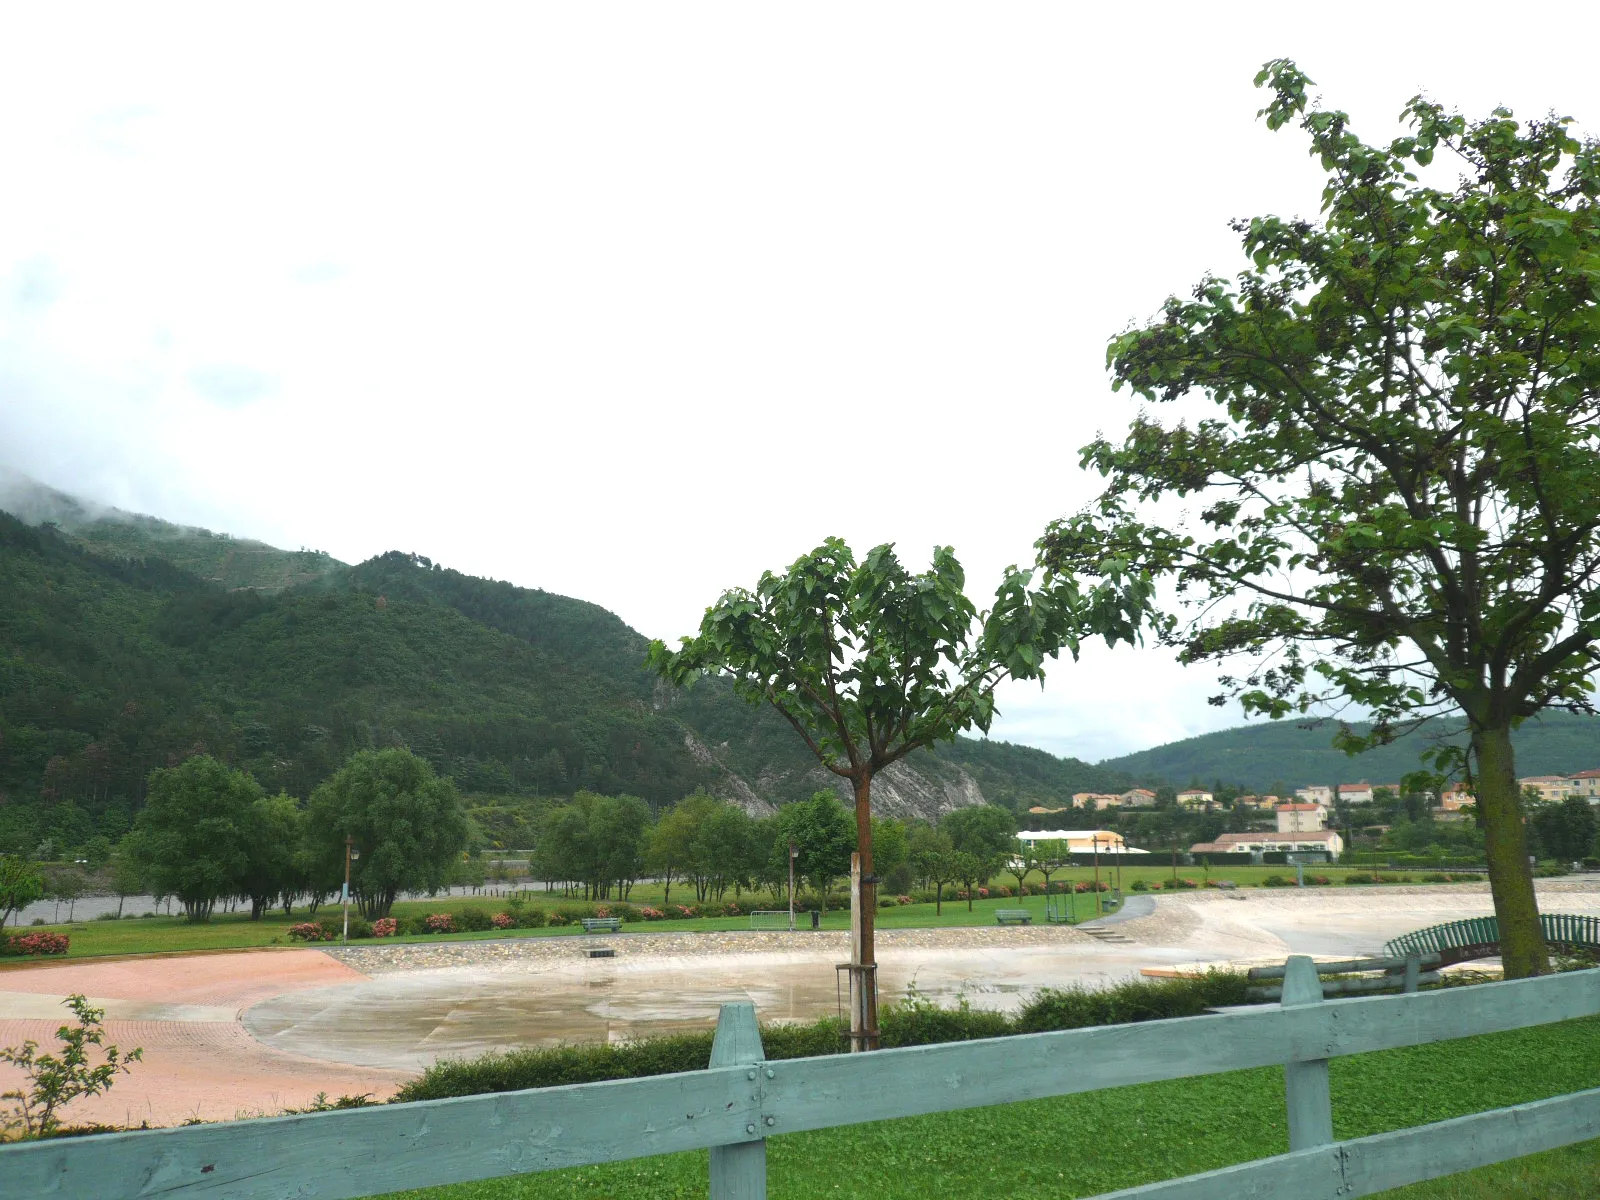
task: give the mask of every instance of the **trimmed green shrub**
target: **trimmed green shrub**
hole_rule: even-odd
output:
[[[493,928],[492,915],[482,908],[470,907],[452,915],[456,931],[483,932]]]
[[[514,913],[518,928],[539,928],[545,926],[548,915],[542,907],[530,905],[522,908]]]
[[[1080,986],[1066,989],[1045,989],[1030,999],[1015,1018],[1015,1032],[1030,1033],[1200,1015],[1212,1007],[1247,1004],[1247,979],[1243,973],[1208,971],[1205,975],[1164,980],[1131,980],[1106,989],[1088,990]]]

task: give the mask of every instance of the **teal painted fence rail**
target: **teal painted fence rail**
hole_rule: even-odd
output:
[[[1600,1089],[1371,1138],[1334,1142],[1327,1072],[1330,1058],[1539,1025],[1600,1013],[1600,971],[1428,992],[1325,1002],[1312,960],[1296,957],[1286,965],[1283,1005],[1241,1012],[848,1055],[764,1062],[752,1007],[725,1005],[708,1070],[673,1075],[267,1119],[0,1146],[0,1199],[63,1197],[128,1200],[134,1197],[328,1200],[709,1148],[713,1200],[761,1200],[765,1193],[767,1136],[1279,1064],[1285,1065],[1290,1153],[1117,1193],[1118,1198],[1208,1200],[1272,1196],[1340,1200],[1544,1149],[1600,1137]]]

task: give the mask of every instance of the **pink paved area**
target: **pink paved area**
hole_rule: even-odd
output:
[[[69,1123],[172,1125],[193,1118],[220,1120],[308,1105],[320,1091],[330,1095],[370,1093],[383,1099],[408,1077],[408,1072],[350,1066],[273,1050],[247,1034],[239,1018],[245,1009],[261,1000],[291,992],[362,982],[366,976],[316,950],[245,951],[34,964],[0,969],[0,1046],[16,1046],[30,1037],[44,1049],[55,1046],[54,1032],[69,1016],[59,1000],[76,991],[106,1011],[106,1040],[125,1051],[142,1046],[145,1057],[104,1096],[77,1101],[65,1113]],[[19,1085],[20,1072],[0,1065],[0,1092]]]

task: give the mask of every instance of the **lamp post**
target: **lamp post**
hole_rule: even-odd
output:
[[[350,895],[350,865],[353,860],[359,860],[359,853],[353,850],[353,836],[347,834],[345,841],[345,874],[342,892],[343,926],[341,938],[341,944],[347,943],[348,937],[348,911]]]
[[[788,844],[788,928],[790,932],[795,932],[795,914],[794,910],[795,890],[794,873],[798,850],[797,844],[791,840]]]

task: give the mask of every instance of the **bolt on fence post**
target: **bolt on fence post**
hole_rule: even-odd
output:
[[[1328,1059],[1285,1063],[1286,1100],[1290,1151],[1295,1151],[1332,1143],[1333,1133]],[[1299,955],[1287,958],[1280,1005],[1283,1009],[1323,1003],[1322,985],[1311,957]]]
[[[766,1155],[764,1139],[754,1141],[714,1147],[710,1151],[710,1200],[766,1200]],[[722,1004],[709,1061],[710,1067],[751,1066],[764,1062],[764,1053],[753,1003],[741,1002]],[[750,1088],[759,1091],[765,1084],[758,1074]]]

